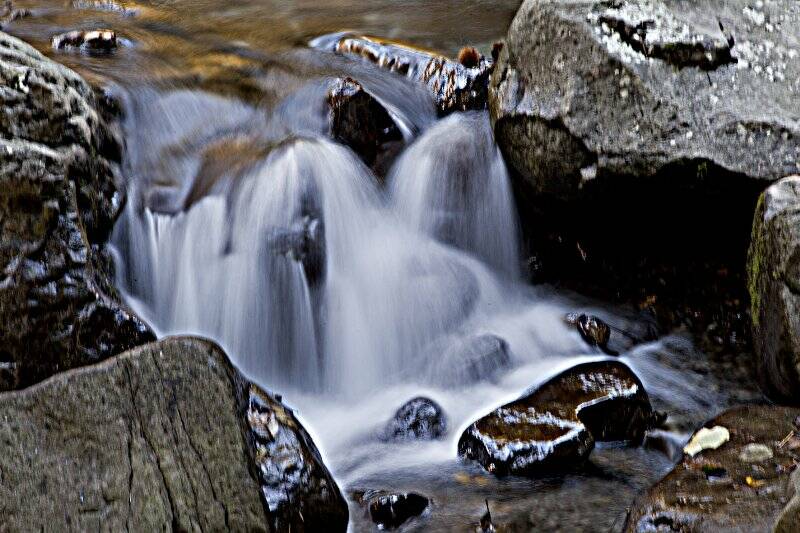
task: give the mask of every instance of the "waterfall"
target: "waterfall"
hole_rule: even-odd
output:
[[[527,360],[564,349],[539,332],[543,324],[553,328],[553,317],[542,318],[541,305],[520,290],[517,223],[507,172],[494,141],[486,112],[455,114],[431,125],[409,145],[391,171],[385,188],[350,149],[317,135],[307,127],[279,142],[269,140],[270,120],[259,118],[249,108],[217,97],[181,92],[156,99],[157,105],[132,113],[127,125],[132,134],[129,193],[131,199],[113,237],[119,256],[119,283],[135,307],[163,334],[198,333],[217,339],[246,374],[269,387],[354,396],[402,382],[422,382],[449,388],[491,376],[522,358]],[[226,111],[226,119],[203,128],[199,117],[210,111]],[[162,133],[158,139],[147,136],[147,124],[153,119]]]

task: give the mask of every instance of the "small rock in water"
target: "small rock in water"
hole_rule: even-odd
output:
[[[499,408],[478,420],[466,429],[459,440],[458,448],[460,456],[477,461],[489,471],[499,475],[511,474],[534,475],[542,471],[575,467],[581,464],[592,450],[596,441],[624,441],[641,442],[646,430],[653,426],[654,414],[647,395],[640,381],[627,366],[617,361],[602,361],[581,364],[565,371],[546,382],[524,397]]]
[[[432,400],[424,397],[416,397],[400,407],[384,429],[386,438],[398,440],[434,440],[443,437],[447,431],[447,422],[441,406]]]
[[[385,173],[398,149],[402,146],[402,134],[386,108],[364,89],[360,83],[352,78],[347,77],[336,79],[328,89],[327,100],[330,111],[331,136],[350,147],[369,166],[381,174]]]
[[[584,341],[591,346],[596,346],[602,349],[606,349],[611,335],[611,330],[608,324],[607,324],[599,318],[593,315],[571,313],[566,316],[566,322],[576,327]]]
[[[770,459],[774,456],[772,450],[768,446],[761,444],[753,443],[744,447],[739,455],[740,460],[744,462],[751,463],[762,462]]]
[[[392,494],[378,493],[372,497],[366,496],[369,503],[369,513],[374,523],[381,529],[393,529],[399,527],[408,520],[422,514],[428,507],[430,502],[427,497],[414,493],[404,493]]]
[[[481,518],[479,525],[478,532],[481,533],[487,533],[494,532],[495,530],[494,524],[493,524],[489,507],[488,498],[485,502],[486,508],[486,512]]]
[[[730,439],[730,434],[727,428],[720,426],[715,426],[711,429],[705,428],[700,429],[692,438],[688,444],[684,448],[684,453],[692,457],[704,450],[709,449],[717,449]]]
[[[55,36],[52,40],[52,45],[54,49],[60,50],[68,48],[79,48],[96,51],[109,51],[115,49],[118,45],[116,32],[109,29],[99,29],[97,30],[82,31],[78,30],[69,32]]]
[[[432,353],[427,357],[429,364],[426,371],[433,384],[448,387],[455,387],[485,381],[495,381],[500,371],[509,367],[511,362],[508,344],[504,339],[491,334],[484,334],[456,340],[441,347],[437,345],[432,349]]]

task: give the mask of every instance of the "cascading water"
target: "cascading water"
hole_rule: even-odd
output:
[[[384,79],[365,77],[402,127],[407,144],[382,184],[350,149],[329,140],[323,105],[327,83],[318,81],[294,91],[267,113],[239,101],[190,90],[141,90],[126,97],[128,205],[115,230],[119,284],[133,306],[162,334],[186,333],[207,335],[219,341],[245,374],[285,396],[304,418],[343,487],[414,489],[424,486],[444,507],[468,514],[481,507],[487,490],[521,502],[535,494],[537,505],[561,506],[560,498],[576,489],[582,502],[581,520],[604,519],[601,494],[611,485],[630,496],[618,496],[615,505],[628,503],[636,488],[617,481],[582,480],[582,487],[600,483],[596,489],[542,486],[539,481],[509,482],[482,477],[480,491],[459,487],[460,501],[451,501],[454,479],[462,479],[464,466],[454,461],[456,441],[463,427],[477,416],[562,369],[592,357],[578,335],[563,323],[564,313],[580,304],[521,282],[517,219],[507,173],[485,112],[456,113],[435,121],[432,107],[420,110],[417,92]],[[702,389],[703,378],[696,373],[691,390],[676,398],[674,383],[686,380],[685,370],[670,369],[661,344],[643,345],[623,357],[654,394],[657,404],[670,397],[671,410],[695,422],[728,397]],[[442,441],[399,443],[381,440],[382,427],[400,404],[422,394],[443,405],[451,431]],[[634,471],[633,478],[646,481],[669,466],[667,457],[631,450],[612,460]],[[427,526],[441,531],[469,519],[443,514]]]

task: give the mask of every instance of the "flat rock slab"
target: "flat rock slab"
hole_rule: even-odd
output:
[[[648,397],[641,382],[627,366],[617,361],[601,361],[581,364],[569,369],[554,377],[521,398],[503,406],[476,421],[463,432],[458,445],[460,455],[477,461],[486,469],[499,475],[511,474],[532,475],[548,470],[573,468],[581,465],[593,448],[595,441],[641,441],[654,416]]]
[[[671,167],[679,167],[693,184],[703,188],[702,178],[718,171],[768,182],[798,171],[800,165],[800,53],[797,48],[797,29],[800,24],[800,6],[793,0],[779,0],[755,3],[748,0],[689,2],[677,0],[618,1],[584,0],[526,0],[515,17],[491,80],[489,101],[498,141],[509,162],[533,191],[567,199],[575,197],[589,182],[622,177],[640,179],[655,176]]]
[[[63,373],[25,390],[0,394],[0,497],[3,526],[11,530],[105,530],[258,531],[311,530],[324,522],[331,531],[345,531],[348,517],[345,502],[321,461],[310,439],[288,409],[241,377],[215,343],[195,338],[174,338],[141,347],[96,365]],[[271,499],[275,475],[283,479],[283,496]],[[303,490],[316,490],[312,500]],[[286,498],[294,498],[291,508],[285,504]],[[305,483],[304,488],[292,483],[297,479]]]
[[[732,409],[707,423],[705,427],[722,426],[729,430],[731,439],[715,449],[706,449],[692,457],[684,455],[682,460],[671,472],[636,501],[629,514],[626,528],[627,532],[664,531],[699,532],[710,531],[796,531],[800,528],[800,507],[795,496],[799,487],[796,466],[800,458],[800,429],[794,424],[800,409],[774,406],[745,406]],[[773,456],[764,453],[758,458],[746,452],[755,448],[768,448]]]
[[[800,405],[800,176],[792,176],[781,180],[768,188],[762,195],[756,210],[748,259],[748,284],[750,296],[754,346],[758,357],[757,364],[760,382],[765,392],[775,399]]]

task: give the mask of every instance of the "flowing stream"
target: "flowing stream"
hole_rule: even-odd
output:
[[[439,119],[427,94],[410,80],[365,63],[305,47],[311,37],[345,28],[402,38],[452,54],[466,41],[488,48],[505,30],[517,3],[473,2],[459,9],[453,2],[298,2],[291,4],[249,1],[235,7],[196,1],[120,4],[131,13],[107,8],[76,9],[59,2],[19,2],[34,9],[36,17],[15,22],[10,31],[47,49],[48,36],[68,28],[112,25],[131,41],[112,56],[65,55],[58,58],[106,85],[122,103],[128,202],[113,236],[119,286],[133,307],[161,334],[201,334],[217,340],[246,375],[282,395],[304,421],[346,495],[367,489],[415,490],[433,499],[427,515],[406,524],[405,530],[458,531],[474,529],[489,498],[495,520],[511,530],[606,531],[620,529],[626,508],[638,492],[670,470],[672,458],[649,448],[599,447],[585,472],[534,479],[498,479],[456,458],[456,442],[463,428],[478,416],[576,362],[606,356],[592,351],[562,319],[568,311],[590,310],[621,328],[642,328],[641,317],[547,287],[531,287],[521,274],[524,257],[511,183],[486,112],[458,113]],[[677,447],[691,427],[746,396],[707,364],[688,338],[678,332],[621,355],[642,379],[657,408],[667,410],[675,430],[669,437]],[[329,139],[324,96],[331,77],[353,76],[387,109],[403,134],[402,148],[384,178],[375,175],[352,150]],[[420,394],[440,402],[448,419],[448,437],[435,442],[391,443],[380,438],[381,430],[399,405]],[[363,508],[352,501],[351,530],[373,530]],[[459,15],[475,22],[458,25]]]

